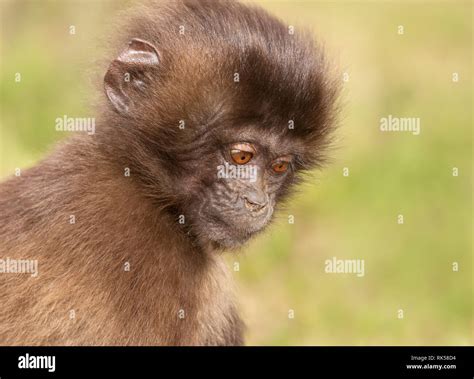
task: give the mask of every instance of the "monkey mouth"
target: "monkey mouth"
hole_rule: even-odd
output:
[[[222,217],[222,220],[227,227],[246,234],[256,233],[263,229],[269,222],[273,213],[273,207],[269,204],[262,206],[251,203],[245,200],[239,209],[237,215],[230,216],[230,222],[228,217]]]

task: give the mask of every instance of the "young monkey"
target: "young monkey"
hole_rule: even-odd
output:
[[[321,51],[306,33],[295,31],[260,8],[224,1],[179,0],[168,4],[150,2],[129,14],[117,43],[117,52],[105,74],[103,104],[98,107],[96,134],[77,134],[60,145],[43,162],[0,184],[0,260],[38,260],[38,275],[0,274],[0,345],[243,345],[243,326],[234,304],[231,279],[221,252],[239,247],[268,225],[276,207],[289,193],[304,171],[320,165],[334,122],[338,89],[331,77]],[[251,178],[245,175],[217,175],[222,166],[229,172],[255,172]]]

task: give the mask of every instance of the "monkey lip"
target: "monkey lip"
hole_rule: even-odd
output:
[[[264,228],[268,223],[270,219],[272,212],[267,208],[257,213],[253,213],[247,212],[240,217],[236,220],[235,218],[232,222],[224,222],[227,228],[236,231],[247,233],[252,233],[257,232]]]
[[[268,224],[273,213],[273,204],[269,203],[262,207],[260,205],[256,211],[254,207],[245,206],[242,199],[227,209],[216,212],[204,210],[208,222],[201,226],[211,240],[226,248],[230,248],[242,246],[245,243],[254,235],[262,231]]]
[[[249,212],[242,218],[242,222],[243,228],[246,232],[255,233],[261,230],[268,224],[273,213],[273,209],[270,205],[256,211],[253,210]]]

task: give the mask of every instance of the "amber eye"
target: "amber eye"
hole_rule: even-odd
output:
[[[281,161],[274,163],[272,166],[273,171],[279,174],[281,174],[287,171],[289,164],[289,162],[284,161]]]
[[[236,164],[243,165],[247,163],[253,158],[255,151],[251,144],[241,143],[235,145],[231,147],[230,152],[232,159]]]
[[[231,149],[231,156],[234,162],[240,165],[246,164],[247,163],[252,159],[253,155],[253,153],[245,151],[235,149]]]

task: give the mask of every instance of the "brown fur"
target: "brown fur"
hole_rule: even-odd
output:
[[[137,102],[133,115],[119,115],[107,104],[100,105],[97,132],[94,136],[78,135],[65,142],[43,161],[0,185],[0,259],[38,259],[39,275],[35,279],[26,274],[0,274],[0,345],[237,345],[243,343],[243,326],[235,308],[231,280],[218,246],[206,242],[206,229],[200,229],[199,211],[184,228],[177,224],[177,216],[193,209],[200,200],[192,197],[207,190],[210,174],[198,165],[202,157],[212,157],[211,148],[222,143],[225,136],[240,133],[233,129],[241,120],[258,123],[262,139],[280,148],[284,139],[297,157],[295,164],[297,170],[305,170],[321,163],[323,150],[332,125],[337,90],[326,75],[327,67],[320,52],[306,35],[288,38],[286,26],[259,9],[246,7],[236,3],[183,0],[171,6],[151,5],[128,16],[123,35],[119,35],[117,50],[133,37],[145,39],[156,45],[162,58],[159,69],[151,72],[149,92]],[[177,21],[186,25],[187,36],[176,37]],[[278,193],[278,198],[285,197],[292,180],[288,179]],[[242,82],[236,87],[232,82],[233,71],[241,72]],[[288,132],[287,120],[295,119],[296,128]],[[176,127],[182,118],[187,121],[183,132]],[[124,167],[131,167],[131,177],[124,177]],[[76,224],[69,224],[69,215],[75,215]],[[124,271],[125,262],[130,262],[130,271]],[[76,318],[70,319],[70,310],[75,310]]]
[[[25,274],[0,274],[0,344],[42,345],[47,344],[92,345],[151,345],[242,344],[241,323],[235,312],[226,269],[220,255],[204,253],[196,250],[183,235],[176,233],[175,223],[142,198],[139,189],[134,187],[130,180],[119,173],[112,175],[114,168],[105,165],[92,144],[72,139],[41,164],[2,184],[0,205],[1,213],[0,231],[2,236],[1,256],[19,259],[37,259],[39,263],[39,275],[35,278]],[[74,213],[77,224],[69,225],[69,217]],[[183,319],[178,318],[180,308],[186,313]],[[123,270],[126,262],[130,262],[130,272]],[[70,310],[75,310],[76,318],[70,320]]]

